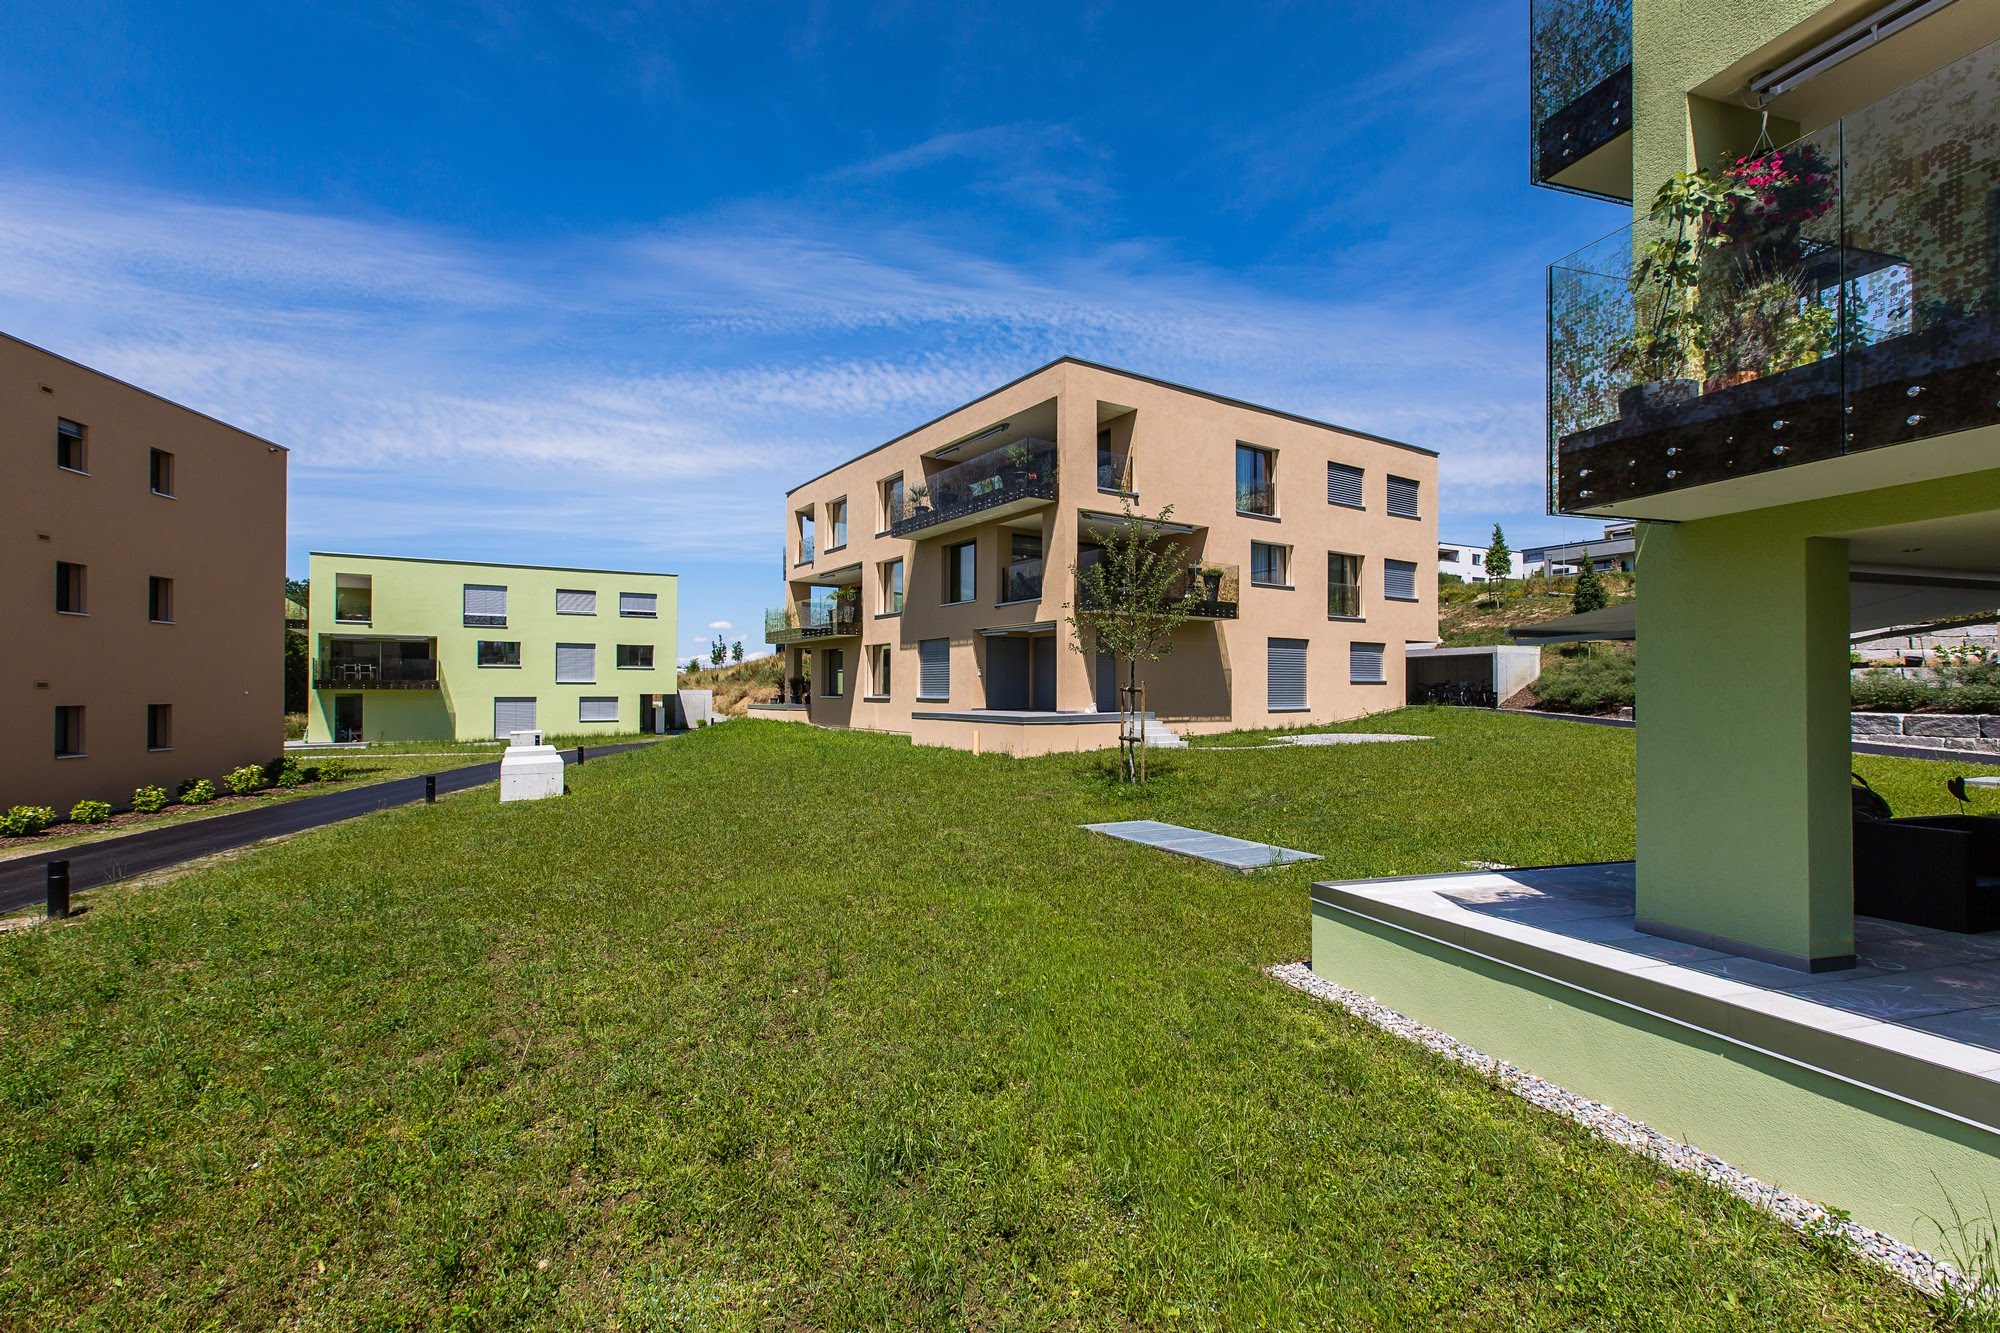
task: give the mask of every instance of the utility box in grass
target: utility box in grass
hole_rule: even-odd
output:
[[[564,790],[564,766],[560,754],[554,747],[543,744],[543,736],[539,730],[512,731],[510,743],[501,759],[500,802],[533,800],[562,795]]]

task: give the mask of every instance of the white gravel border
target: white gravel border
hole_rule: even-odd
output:
[[[1947,1262],[1884,1234],[1841,1217],[1811,1201],[1751,1177],[1710,1154],[1474,1048],[1313,973],[1305,962],[1265,968],[1269,975],[1298,990],[1341,1007],[1385,1032],[1410,1040],[1494,1080],[1528,1102],[1576,1122],[1602,1138],[1681,1173],[1697,1176],[1756,1206],[1809,1236],[1838,1238],[1862,1256],[1927,1294],[1936,1295],[1947,1286],[1972,1296],[1977,1286]]]

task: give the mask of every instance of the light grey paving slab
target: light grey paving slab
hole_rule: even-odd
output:
[[[1317,746],[1386,743],[1434,739],[1428,736],[1384,733],[1316,733],[1287,738],[1290,744],[1300,746]]]
[[[1154,821],[1123,821],[1082,826],[1085,830],[1243,871],[1321,859],[1315,854]]]
[[[1965,1042],[2000,1052],[2000,1006],[1989,1006],[1983,1008],[1951,1012],[1908,1021],[1908,1026],[1954,1040]]]

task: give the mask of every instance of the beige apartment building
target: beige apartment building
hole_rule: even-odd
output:
[[[1431,451],[1072,358],[1060,359],[791,490],[786,496],[785,604],[767,613],[766,638],[786,656],[787,698],[760,711],[826,725],[908,733],[917,743],[1024,754],[1099,748],[1117,743],[1115,663],[1073,650],[1068,617],[1077,569],[1088,565],[1127,504],[1150,516],[1171,505],[1171,529],[1201,590],[1199,615],[1177,633],[1171,655],[1140,667],[1148,711],[1178,734],[1327,722],[1396,707],[1404,701],[1404,646],[1436,641],[1436,455]]]
[[[282,587],[287,453],[279,446],[49,352],[0,334],[0,442],[8,484],[0,489],[0,551],[10,575],[0,586],[0,809],[21,803],[49,805],[61,815],[83,797],[125,808],[138,785],[173,785],[275,757],[283,745]]]

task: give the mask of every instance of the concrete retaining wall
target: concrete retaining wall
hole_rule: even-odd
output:
[[[1889,744],[1899,739],[1910,739],[1934,747],[2000,754],[2000,715],[1856,712],[1851,714],[1851,732],[1853,739]]]

